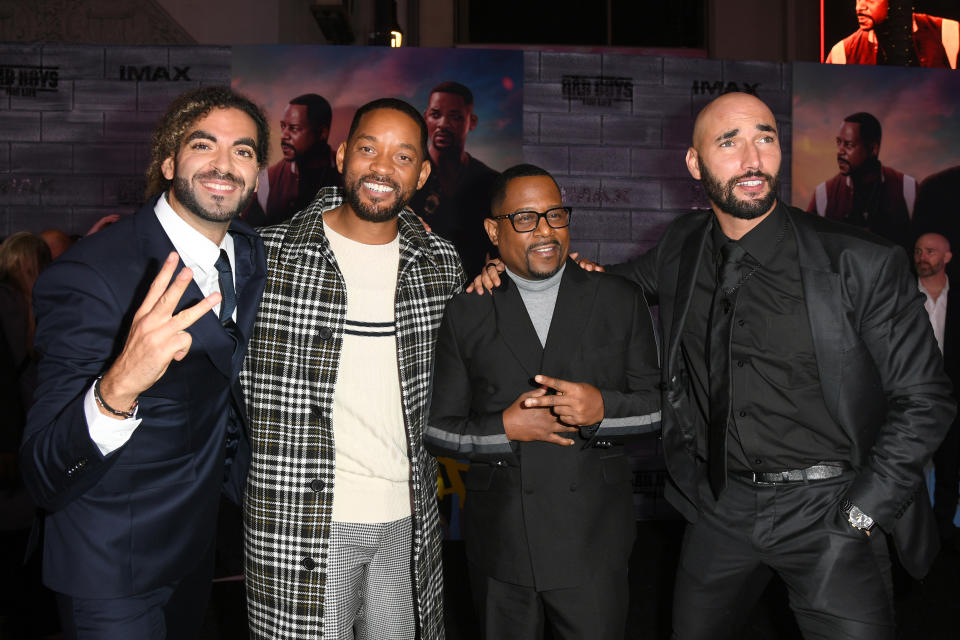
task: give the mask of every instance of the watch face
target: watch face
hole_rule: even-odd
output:
[[[851,525],[858,529],[869,529],[873,524],[873,520],[858,508],[855,506],[850,509],[849,516],[849,521]]]

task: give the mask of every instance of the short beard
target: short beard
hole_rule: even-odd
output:
[[[934,265],[925,262],[926,266],[915,265],[916,270],[919,277],[924,278],[932,277],[942,271],[942,267],[934,267]]]
[[[545,246],[556,246],[559,252],[561,246],[559,242],[554,241],[552,242],[543,242],[537,245],[532,246],[527,249],[526,260],[527,273],[531,275],[536,280],[542,280],[550,278],[558,272],[565,264],[565,260],[561,259],[553,270],[549,271],[537,271],[532,267],[529,255],[534,249]]]
[[[722,211],[734,217],[747,220],[755,219],[764,215],[772,208],[777,199],[780,184],[779,175],[773,176],[757,171],[751,171],[729,180],[725,185],[709,172],[699,156],[697,160],[703,186],[709,200],[719,207]],[[737,182],[751,177],[756,177],[765,179],[770,188],[768,194],[761,199],[745,200],[739,199],[733,194]]]
[[[182,176],[175,176],[172,185],[172,190],[176,200],[192,213],[201,219],[211,222],[228,222],[244,211],[253,197],[254,192],[252,188],[242,195],[236,208],[227,210],[220,205],[215,211],[203,207],[197,198],[190,182]],[[199,180],[209,177],[217,177],[218,179],[230,181],[243,189],[245,185],[242,180],[230,174],[208,174],[195,175],[193,180]]]
[[[350,184],[345,186],[345,199],[358,218],[366,221],[378,223],[386,222],[398,216],[401,211],[405,208],[411,198],[402,189],[399,184],[391,180],[369,176],[365,176]],[[391,206],[384,205],[379,207],[375,205],[368,205],[362,202],[359,196],[361,185],[365,181],[375,182],[388,185],[394,189],[395,203]]]

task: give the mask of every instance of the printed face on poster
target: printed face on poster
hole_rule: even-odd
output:
[[[958,49],[960,49],[960,5],[954,0],[824,0],[821,4],[821,36],[822,46],[821,61],[833,64],[878,65],[924,67],[957,68]]]
[[[475,254],[488,250],[481,220],[489,213],[484,191],[498,171],[522,161],[523,67],[522,52],[501,50],[419,49],[325,46],[236,46],[232,56],[232,86],[265,108],[271,127],[270,172],[261,176],[260,200],[269,223],[278,222],[310,203],[318,187],[339,183],[332,156],[345,140],[356,108],[372,100],[387,97],[399,98],[411,104],[427,118],[429,150],[434,175],[410,205],[441,235],[457,244],[468,273],[484,258]]]
[[[943,178],[960,170],[960,75],[948,70],[868,67],[837,67],[797,63],[794,67],[792,191],[793,205],[867,229],[905,247],[911,254],[914,236],[931,230],[951,237],[955,209],[960,199],[960,181]]]

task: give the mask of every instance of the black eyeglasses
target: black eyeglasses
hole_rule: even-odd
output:
[[[493,220],[509,219],[515,231],[522,233],[526,232],[530,232],[537,228],[541,218],[546,219],[548,226],[557,229],[569,226],[572,213],[572,208],[564,206],[552,208],[544,212],[530,211],[520,211],[510,214],[491,216]]]

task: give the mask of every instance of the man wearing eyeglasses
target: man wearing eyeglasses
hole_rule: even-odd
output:
[[[558,185],[546,171],[531,165],[518,165],[503,172],[494,184],[491,217],[484,221],[486,230],[506,267],[504,284],[487,296],[459,295],[448,304],[438,337],[431,413],[425,433],[426,448],[435,455],[470,459],[464,535],[474,598],[485,638],[540,638],[546,623],[558,638],[623,639],[628,603],[627,563],[635,532],[630,470],[623,452],[622,437],[659,429],[658,357],[650,314],[640,289],[628,281],[581,270],[568,259],[571,209],[564,207]]]

